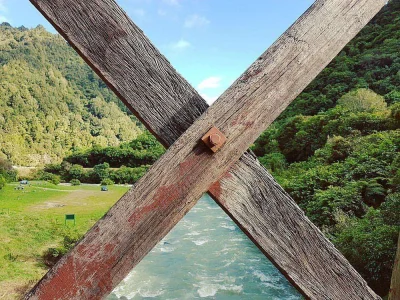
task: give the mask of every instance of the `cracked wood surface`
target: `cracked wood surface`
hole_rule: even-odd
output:
[[[26,298],[50,299],[52,294],[56,299],[87,298],[99,298],[110,291],[149,250],[175,225],[213,181],[222,176],[222,171],[206,167],[199,171],[204,164],[217,162],[225,169],[235,161],[246,148],[249,140],[254,140],[257,136],[367,22],[383,5],[384,1],[318,1],[221,97],[219,107],[210,110],[197,122],[202,123],[184,135],[172,150],[186,155],[177,160],[161,160],[170,164],[155,165],[151,172],[161,176],[151,177],[147,183],[142,180],[115,205],[112,209],[59,264],[44,277]],[[32,1],[119,96],[167,147],[208,107],[204,101],[158,52],[113,1]],[[378,299],[349,264],[305,217],[292,200],[281,189],[248,152],[220,181],[211,187],[211,194],[295,286],[307,297],[318,299]],[[199,144],[193,153],[182,148],[190,149],[215,120],[224,133],[228,133],[229,155],[224,146],[219,157],[210,155]],[[251,132],[251,137],[243,140],[239,137],[242,132]],[[268,207],[279,211],[278,215],[268,213]],[[230,96],[236,103],[228,109]],[[182,165],[174,169],[170,162]],[[171,182],[171,172],[178,174]],[[140,199],[149,190],[146,200]],[[152,190],[147,187],[157,181]],[[125,222],[123,215],[131,221]]]

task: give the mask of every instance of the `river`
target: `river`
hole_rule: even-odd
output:
[[[107,299],[111,300],[122,299],[213,299],[222,300],[229,299],[294,299],[303,299],[300,295],[249,239],[241,231],[233,222],[215,203],[209,196],[205,195],[199,202],[179,223],[133,270],[115,289]]]

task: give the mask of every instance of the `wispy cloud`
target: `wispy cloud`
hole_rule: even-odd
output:
[[[201,93],[200,96],[210,105],[214,103],[217,99],[219,97],[215,96],[210,96],[204,93]]]
[[[183,39],[180,39],[180,40],[174,43],[173,43],[170,45],[172,49],[177,50],[182,50],[190,47],[191,45],[191,43]]]
[[[203,80],[197,87],[198,90],[202,91],[202,90],[219,88],[221,85],[221,78],[216,76],[212,76]]]
[[[210,21],[205,17],[194,14],[195,15],[191,15],[186,18],[184,25],[185,28],[197,28],[206,26],[210,24]]]

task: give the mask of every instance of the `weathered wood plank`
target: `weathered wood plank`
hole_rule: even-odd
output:
[[[204,107],[201,103],[200,105],[195,103],[194,102],[194,101],[184,101],[180,103],[182,104],[181,109],[184,108],[183,110],[186,111],[190,112],[190,114],[193,114],[192,107],[189,105],[193,105],[196,104],[195,107],[200,107],[199,110],[200,112],[203,107]],[[200,101],[197,93],[185,93],[190,97],[187,99],[198,99],[198,100],[194,100],[201,102],[201,99]],[[173,121],[171,122],[176,122],[176,120],[180,121],[179,118],[174,118],[173,109],[175,108],[171,108],[172,116],[173,116],[171,120]],[[120,79],[127,78],[131,79],[130,78],[126,76],[126,72],[121,72],[122,75],[125,75]],[[174,83],[176,84],[176,80],[175,83],[172,79],[172,85],[169,86],[172,87],[180,87],[180,85],[174,86]],[[153,103],[157,103],[160,99],[162,100],[163,96],[161,96],[161,98],[154,98],[157,100]],[[148,71],[150,70],[149,74],[154,74],[150,72],[153,71],[154,71],[154,69],[152,70],[150,69],[154,67],[150,67]],[[158,69],[156,68],[155,70],[158,71],[163,70],[162,68]],[[140,73],[137,73],[136,77],[140,77]],[[163,113],[161,113],[161,117],[162,115],[165,119],[165,114]],[[178,79],[177,81],[179,81],[181,79],[178,75]],[[100,19],[101,23],[102,22],[106,20]],[[123,51],[121,52],[128,53],[130,52]],[[126,64],[122,67],[126,67],[127,66]],[[180,93],[178,93],[174,95],[178,95]],[[140,103],[140,105],[143,105],[143,103]],[[182,126],[183,129],[186,126]],[[224,193],[225,196],[228,193]],[[112,72],[108,73],[111,74],[112,74]],[[189,123],[190,123],[190,121],[186,122]],[[229,190],[227,189],[222,189],[225,190]],[[109,82],[111,85],[113,84]],[[167,144],[166,142],[163,143]],[[83,53],[83,52],[84,51],[80,52]],[[98,72],[100,71],[98,70],[97,70]],[[165,78],[162,79],[165,80]],[[159,88],[158,85],[157,88]],[[163,100],[162,103],[164,103]],[[138,109],[135,110],[138,111]],[[144,112],[146,112],[145,109]],[[177,115],[180,116],[180,114]],[[147,67],[146,64],[145,66]],[[143,68],[142,71],[144,70]],[[105,72],[106,73],[109,71]],[[189,89],[190,91],[190,86]],[[102,25],[104,25],[103,23]],[[194,117],[193,119],[195,119]],[[161,125],[160,127],[162,127]],[[159,130],[161,130],[160,128]],[[155,131],[154,129],[153,131]],[[319,281],[321,281],[320,279]],[[310,285],[309,283],[308,285]],[[320,290],[319,292],[321,292]],[[129,65],[128,66],[129,68]],[[172,71],[173,73],[173,70]],[[104,79],[104,76],[103,77]]]
[[[389,295],[389,300],[400,300],[400,235],[399,235],[397,251],[394,263],[391,281],[391,283]]]
[[[295,286],[308,298],[315,299],[379,299],[360,276],[343,257],[341,253],[328,241],[315,225],[305,217],[303,212],[283,189],[275,182],[273,178],[260,164],[255,157],[249,154],[242,157],[230,170],[227,176],[221,179],[217,185],[219,204],[224,210],[264,253],[289,280]]]

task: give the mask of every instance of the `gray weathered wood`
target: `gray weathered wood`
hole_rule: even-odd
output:
[[[273,178],[260,164],[255,157],[248,154],[242,157],[238,163],[230,169],[229,173],[217,183],[219,196],[217,201],[224,210],[278,268],[293,285],[297,287],[303,294],[312,299],[379,299],[355,270],[349,264],[342,255],[306,217],[302,211],[284,190],[275,182]]]
[[[395,259],[392,274],[390,289],[389,296],[388,300],[400,300],[400,234],[398,240],[398,245]]]
[[[161,123],[156,123],[156,125],[163,124],[160,126],[156,126],[153,128],[153,132],[161,132],[165,139],[171,139],[167,143],[164,139],[164,144],[172,143],[170,142],[175,139],[174,134],[178,134],[186,128],[189,123],[196,118],[196,108],[200,114],[204,106],[204,102],[202,102],[196,93],[192,92],[190,86],[182,84],[179,82],[184,80],[180,77],[176,76],[172,68],[165,67],[164,63],[167,65],[166,61],[156,53],[154,53],[158,55],[157,59],[161,59],[161,65],[156,59],[156,65],[152,60],[150,55],[149,58],[149,62],[141,64],[139,61],[139,66],[137,70],[136,68],[129,63],[129,60],[125,60],[125,58],[130,58],[130,61],[136,61],[129,57],[132,54],[126,50],[133,46],[136,47],[140,45],[144,47],[138,49],[146,50],[143,52],[150,51],[156,51],[155,49],[145,43],[142,45],[143,41],[139,39],[140,43],[136,42],[132,42],[131,38],[125,38],[127,37],[122,38],[121,44],[117,42],[118,46],[116,48],[119,53],[115,53],[106,56],[106,60],[110,60],[111,61],[116,58],[110,58],[114,55],[118,55],[117,56],[119,63],[124,62],[120,68],[116,68],[112,63],[107,63],[105,68],[103,64],[101,69],[97,68],[97,72],[104,75],[102,77],[106,79],[110,85],[114,87],[114,90],[119,90],[118,94],[128,103],[129,101],[126,99],[133,99],[138,96],[134,94],[141,90],[143,94],[146,89],[146,85],[140,85],[141,84],[147,82],[141,78],[142,74],[149,74],[155,77],[160,75],[158,74],[167,74],[172,77],[172,81],[167,77],[159,76],[160,81],[155,82],[158,83],[162,83],[159,85],[155,85],[153,90],[158,91],[152,95],[143,95],[146,101],[142,101],[140,101],[144,99],[138,98],[140,103],[136,104],[135,101],[131,101],[132,104],[130,109],[135,108],[136,112],[141,111],[141,115],[147,116],[150,113],[146,110],[149,108],[155,107],[156,111],[152,110],[150,119],[147,123],[150,127],[153,121],[151,118],[154,118]],[[93,35],[89,38],[93,38],[93,42],[95,42],[94,47],[89,41],[84,45],[88,47],[93,47],[96,49],[97,46],[102,46],[107,47],[107,44],[96,35]],[[156,104],[164,103],[164,98],[169,99],[172,103],[171,107],[167,107],[167,112],[170,113],[166,115],[162,107],[160,110]],[[128,79],[130,75],[125,75],[130,72],[128,71],[132,71],[131,77],[141,79],[138,83],[139,87],[137,90],[135,84],[137,84],[136,82],[131,86],[129,86],[132,81],[128,83],[126,79]],[[102,18],[100,13],[100,19],[93,20],[89,19],[90,22],[97,22],[99,21],[102,26],[108,28],[105,24],[107,17]],[[112,80],[107,80],[107,76],[112,79],[115,74],[113,73],[117,73],[117,79],[119,75],[119,79],[114,81],[120,83],[119,80],[123,83],[118,86],[114,86]],[[249,76],[254,75],[250,69],[250,73],[248,73],[241,78],[241,80],[245,81],[250,79]],[[91,52],[81,46],[81,54],[85,56],[86,54]],[[63,9],[64,14],[61,14],[62,18],[66,17],[69,14],[65,13],[68,9],[68,6],[64,6]],[[290,34],[285,38],[293,39],[292,44],[296,44],[295,36]],[[174,101],[175,96],[179,98],[184,100],[176,103]],[[173,127],[172,132],[164,133],[163,130],[170,130],[168,126]],[[99,5],[99,3],[95,3],[91,8],[95,7],[102,9]],[[123,91],[124,92],[131,97],[124,98],[122,95]],[[223,183],[222,185],[221,191],[229,191],[229,189],[225,189]],[[128,88],[134,88],[134,91],[129,94]],[[72,30],[71,36],[74,37],[77,32]],[[180,126],[175,127],[170,125],[171,124],[176,124],[177,121]],[[372,11],[371,11],[369,16],[361,22],[367,22],[366,21],[368,17],[372,16]],[[99,59],[94,51],[93,58],[95,59]],[[162,81],[166,81],[167,80],[170,82],[166,82],[169,84],[165,89],[165,83]],[[247,123],[238,124],[244,126],[248,126],[251,124]],[[182,117],[182,110],[184,113],[184,117],[182,123],[180,118]],[[53,9],[57,9],[58,4],[54,4]],[[304,282],[300,284],[304,284],[310,286],[310,284],[304,283],[308,279],[304,280],[303,278]],[[139,57],[143,55],[142,52],[138,52]],[[186,119],[186,111],[188,114],[190,118]],[[318,290],[320,297],[321,295],[321,291],[319,287]],[[78,8],[77,11],[82,11],[82,7]],[[96,66],[96,63],[91,62],[92,66]],[[350,22],[349,25],[350,27],[355,25]],[[112,52],[116,49],[106,49]],[[169,121],[166,126],[165,124],[165,120]],[[69,29],[64,32],[67,37],[67,33]],[[352,3],[349,0],[349,8]],[[89,3],[87,5],[91,7],[92,3]],[[73,44],[78,48],[79,44]],[[105,53],[109,51],[106,51],[101,51],[101,53]],[[100,56],[101,61],[105,57]],[[292,272],[296,275],[296,269]],[[292,276],[292,280],[296,278],[296,276]],[[96,46],[97,40],[100,45]],[[230,193],[226,192],[222,194],[225,195]],[[254,73],[257,73],[258,71],[256,68]],[[313,279],[314,280],[321,281],[321,279]],[[361,26],[360,21],[356,22]],[[117,37],[116,40],[120,40],[120,37]],[[145,79],[151,79],[154,77],[150,78],[145,77]],[[377,6],[372,8],[373,9],[377,9]],[[361,16],[363,12],[361,10],[360,14]],[[174,109],[177,109],[177,112],[174,112]],[[313,295],[311,292],[307,295]],[[179,90],[183,86],[183,90]],[[141,120],[145,120],[144,116]],[[214,189],[212,190],[216,191],[219,189]],[[123,69],[128,67],[128,70]],[[121,18],[125,17],[123,14]],[[297,273],[301,272],[303,271],[297,271]],[[42,0],[37,2],[43,2]],[[112,4],[110,0],[108,2]],[[349,33],[353,35],[353,32]],[[130,42],[126,42],[127,39]],[[147,89],[149,89],[149,86],[147,86]],[[282,249],[285,249],[284,245]],[[95,2],[100,2],[98,1],[92,1]],[[322,0],[319,4],[321,5]],[[87,35],[85,38],[88,39]],[[167,69],[168,72],[164,71]],[[293,259],[296,260],[295,256]],[[119,18],[114,18],[115,20]],[[124,31],[129,31],[128,29]],[[70,41],[73,39],[71,37]],[[106,69],[111,67],[111,69]],[[147,101],[150,99],[152,101]],[[148,107],[145,105],[150,105]],[[182,91],[183,93],[183,98],[182,95]],[[276,258],[279,260],[279,257]],[[58,22],[62,23],[61,21]],[[362,6],[362,4],[359,5]],[[79,24],[79,22],[76,23]],[[91,26],[88,27],[91,28]],[[113,36],[113,34],[110,35]],[[175,129],[178,128],[178,130]]]

